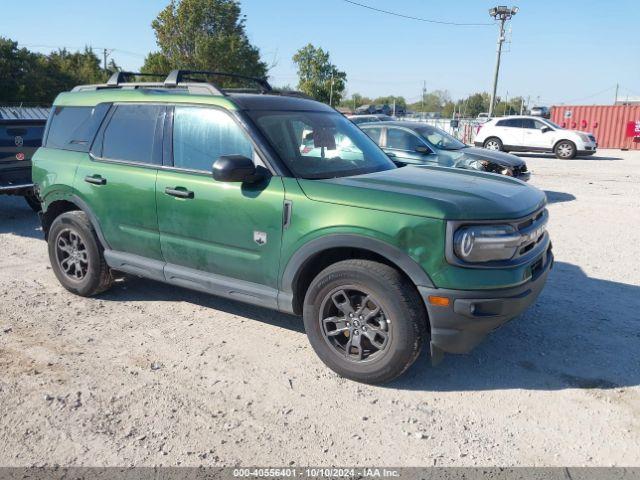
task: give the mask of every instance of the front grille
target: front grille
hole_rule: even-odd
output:
[[[544,241],[546,234],[546,226],[548,219],[548,212],[546,209],[542,209],[525,219],[514,225],[514,226],[522,236],[523,242],[513,259],[517,259],[528,254],[532,251]]]

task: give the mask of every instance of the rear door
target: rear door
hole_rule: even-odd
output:
[[[172,123],[172,137],[167,137],[166,151],[170,152],[171,163],[158,174],[156,192],[160,234],[163,255],[168,264],[164,272],[176,282],[183,283],[194,279],[193,272],[182,271],[176,266],[270,287],[276,290],[282,232],[284,189],[281,177],[273,176],[257,184],[219,182],[212,178],[212,164],[219,156],[236,154],[253,158],[256,164],[262,163],[254,145],[241,125],[226,111],[213,107],[189,106],[176,106],[168,123]]]
[[[508,119],[498,120],[496,124],[496,136],[498,136],[502,142],[503,146],[508,149],[509,146],[520,147],[523,145],[523,136],[522,119],[516,118],[506,118]]]
[[[112,250],[141,256],[162,261],[156,207],[155,191],[157,171],[162,162],[162,139],[163,125],[166,108],[162,105],[146,104],[117,104],[112,107],[95,140],[91,152],[78,165],[74,185],[77,192],[93,211],[109,246]]]

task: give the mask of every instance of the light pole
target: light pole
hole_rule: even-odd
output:
[[[489,117],[493,116],[494,107],[496,98],[498,78],[501,58],[502,46],[505,40],[505,22],[513,17],[520,9],[516,6],[512,7],[502,6],[498,6],[489,10],[490,15],[496,20],[499,21],[499,32],[497,48],[497,54],[494,78],[493,87],[489,109]]]

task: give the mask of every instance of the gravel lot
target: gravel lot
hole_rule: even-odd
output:
[[[341,379],[323,366],[308,344],[299,318],[131,277],[97,299],[77,298],[60,287],[51,270],[36,217],[20,198],[0,197],[0,464],[5,466],[58,465],[108,466],[147,465],[361,465],[394,466],[457,465],[640,466],[640,152],[602,151],[588,160],[560,161],[545,155],[527,157],[534,185],[545,190],[550,200],[551,230],[557,262],[546,288],[533,308],[492,335],[469,356],[449,356],[436,368],[423,356],[404,378],[386,387],[365,386]]]

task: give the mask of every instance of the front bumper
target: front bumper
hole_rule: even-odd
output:
[[[549,247],[542,256],[532,263],[532,276],[527,282],[516,287],[496,290],[451,290],[423,287],[417,287],[427,308],[431,329],[431,343],[432,357],[436,363],[442,352],[453,353],[468,353],[491,331],[522,313],[533,303],[543,289],[549,272],[553,265],[553,254]],[[429,303],[429,296],[448,297],[450,301],[448,306],[436,306]]]

